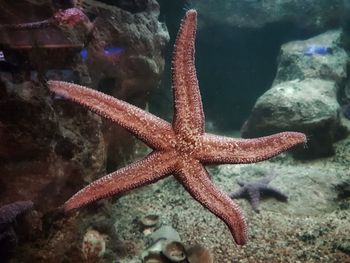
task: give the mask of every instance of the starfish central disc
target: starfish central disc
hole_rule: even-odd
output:
[[[175,146],[175,150],[181,155],[191,156],[195,154],[197,152],[201,145],[200,141],[201,141],[199,136],[194,134],[191,136],[181,134],[177,134],[176,137]]]

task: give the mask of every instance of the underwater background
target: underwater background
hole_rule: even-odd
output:
[[[350,262],[350,85],[349,72],[350,0],[197,0],[188,1],[160,0],[18,0],[14,1],[0,0],[0,262],[111,262],[115,263],[168,262],[198,263],[267,262]],[[190,189],[182,187],[179,177],[170,176],[151,184],[140,182],[134,190],[109,193],[102,180],[99,200],[73,211],[67,211],[66,201],[91,182],[141,159],[151,152],[149,148],[122,125],[117,125],[108,103],[102,107],[113,116],[94,113],[99,111],[89,106],[83,107],[84,101],[98,106],[99,95],[79,101],[68,99],[76,86],[62,85],[68,89],[66,95],[53,92],[53,81],[63,81],[82,85],[130,103],[171,123],[173,116],[172,78],[182,80],[182,74],[171,74],[174,46],[181,22],[190,8],[198,11],[198,23],[195,46],[195,63],[204,114],[206,132],[236,138],[256,138],[286,131],[305,133],[307,144],[284,148],[278,156],[259,162],[260,151],[282,147],[276,142],[259,140],[251,154],[258,157],[250,161],[241,142],[237,141],[243,156],[235,164],[207,165],[206,169],[214,185],[237,203],[247,223],[248,239],[244,246],[236,245],[225,223],[195,200],[196,196],[186,191],[201,188],[197,184]],[[157,168],[145,166],[131,178],[144,177]],[[164,131],[164,127],[159,125],[159,137]],[[216,150],[218,159],[225,151]],[[148,136],[157,136],[153,129]]]

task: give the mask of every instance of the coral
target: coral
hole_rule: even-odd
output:
[[[60,26],[64,25],[68,26],[73,27],[80,23],[90,23],[88,18],[81,9],[73,7],[73,8],[64,9],[60,9],[53,14],[53,16],[47,19],[39,21],[26,23],[16,24],[0,24],[0,29],[12,29],[16,30],[31,29],[35,29],[48,27],[52,25],[56,26]]]

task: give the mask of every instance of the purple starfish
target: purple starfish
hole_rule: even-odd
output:
[[[32,209],[33,205],[33,201],[16,201],[18,202],[11,203],[0,207],[0,256],[1,262],[7,262],[11,257],[14,253],[15,248],[18,242],[17,235],[14,228],[14,225],[18,217],[24,214],[28,211]]]
[[[281,201],[286,202],[288,198],[287,196],[277,189],[268,185],[277,175],[273,175],[271,176],[266,176],[256,181],[248,183],[243,182],[239,181],[237,183],[242,187],[238,191],[234,192],[229,195],[232,199],[236,199],[243,198],[248,199],[254,211],[258,213],[260,212],[258,207],[262,196],[270,196],[275,198]]]

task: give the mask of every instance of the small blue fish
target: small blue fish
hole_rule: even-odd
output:
[[[323,55],[332,54],[332,49],[329,47],[314,45],[310,45],[305,48],[303,54],[309,56],[316,55]]]
[[[2,51],[0,51],[0,61],[6,61],[4,55]]]
[[[80,55],[84,61],[85,60],[88,58],[88,52],[86,48],[85,48],[80,51]]]
[[[124,48],[115,47],[111,47],[109,48],[105,48],[104,50],[104,54],[107,55],[117,55],[122,53],[123,51],[124,53]]]
[[[118,55],[124,52],[125,50],[124,48],[114,47],[107,47],[109,48],[104,48],[104,55],[109,56],[113,56]],[[86,48],[85,48],[80,51],[80,54],[83,60],[86,60],[88,57],[88,52]]]

